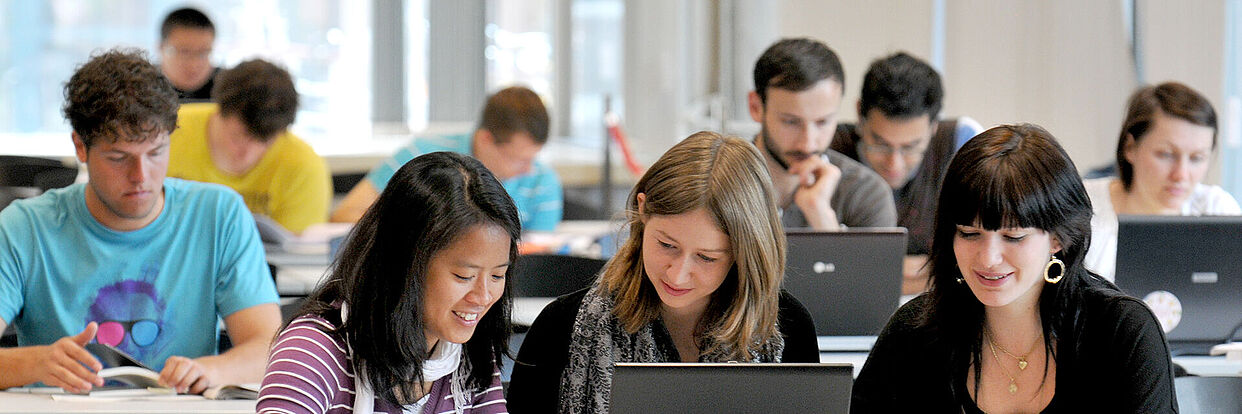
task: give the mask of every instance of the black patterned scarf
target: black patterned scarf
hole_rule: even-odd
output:
[[[613,313],[614,303],[612,295],[600,295],[600,287],[597,283],[585,296],[580,307],[572,330],[568,363],[561,377],[559,412],[564,413],[608,413],[612,376],[616,362],[680,362],[679,355],[670,335],[660,320],[646,324],[633,334],[627,333]],[[758,353],[748,362],[779,362],[784,348],[783,336],[777,335],[761,344],[757,344]],[[699,362],[728,362],[732,349],[721,345],[714,353],[700,355]],[[709,337],[699,342],[711,341]],[[712,349],[709,344],[702,349]]]

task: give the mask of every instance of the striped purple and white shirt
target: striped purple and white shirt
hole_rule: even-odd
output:
[[[316,315],[304,315],[294,320],[277,338],[272,350],[257,404],[257,412],[276,414],[327,413],[352,413],[355,395],[355,380],[351,360],[342,338],[331,333],[335,328],[331,323]],[[470,405],[464,409],[466,413],[483,414],[507,413],[506,402],[503,395],[498,368],[493,365],[493,379],[490,387],[469,396]],[[422,412],[427,414],[454,413],[454,404],[451,389],[451,374],[433,382]],[[403,409],[378,398],[374,402],[375,413],[399,414]]]

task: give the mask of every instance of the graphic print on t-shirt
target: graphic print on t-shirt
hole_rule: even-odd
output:
[[[99,290],[88,312],[84,325],[92,321],[99,323],[99,328],[94,341],[115,347],[147,363],[153,363],[152,359],[159,355],[168,343],[170,329],[167,305],[152,284],[159,272],[157,263],[149,263],[143,266],[139,279],[127,279],[105,286]]]

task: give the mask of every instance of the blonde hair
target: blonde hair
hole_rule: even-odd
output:
[[[638,211],[637,194],[645,193],[643,216],[676,215],[703,208],[713,217],[719,228],[730,240],[734,264],[725,280],[713,294],[696,331],[714,339],[711,349],[702,349],[703,353],[714,353],[720,345],[731,351],[730,360],[749,360],[756,351],[755,346],[779,335],[776,325],[785,260],[785,238],[774,202],[774,194],[769,176],[758,149],[744,140],[711,132],[698,132],[672,147],[643,175],[630,194],[626,212],[629,237],[607,265],[600,281],[601,289],[613,296],[615,303],[614,314],[626,330],[632,333],[659,317],[660,300],[654,287],[646,276],[642,259],[642,245],[644,226]]]

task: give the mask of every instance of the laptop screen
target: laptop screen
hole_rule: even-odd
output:
[[[1116,276],[1116,283],[1123,291],[1146,302],[1162,325],[1170,342],[1220,343],[1228,340],[1242,322],[1242,217],[1126,216],[1119,216]]]
[[[612,413],[710,413],[733,412],[764,413],[807,412],[846,413],[849,407],[853,378],[851,364],[783,363],[618,363],[615,369],[611,393],[610,408]]]
[[[906,232],[904,228],[852,228],[842,232],[826,232],[795,230],[787,231],[787,262],[784,288],[798,299],[809,311],[814,321],[817,336],[877,336],[898,306],[901,292],[903,256],[906,250]]]

